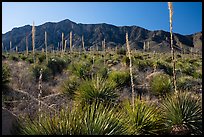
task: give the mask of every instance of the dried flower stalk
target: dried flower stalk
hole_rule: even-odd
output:
[[[85,51],[84,42],[84,36],[82,34],[82,45],[83,51]]]
[[[47,48],[47,32],[45,30],[45,44],[46,56],[46,63],[48,63]]]
[[[70,52],[72,52],[72,30],[70,33]]]
[[[28,33],[26,33],[26,54],[28,57]]]
[[[134,84],[133,80],[132,67],[131,53],[130,47],[128,39],[128,33],[126,33],[126,42],[128,53],[129,61],[130,61],[129,65],[130,73],[131,80],[132,94],[132,102],[133,112],[134,110]]]
[[[175,69],[176,71],[175,67],[176,65],[174,51],[173,44],[173,40],[172,25],[172,21],[173,11],[173,7],[172,2],[168,2],[169,15],[170,19],[169,18],[170,24],[170,32],[171,46],[171,53],[172,57],[173,71],[173,84],[175,93],[177,93],[176,78],[176,76]]]
[[[41,103],[42,89],[42,69],[41,67],[39,79],[39,83],[38,87],[39,91],[38,97],[39,103],[38,101],[39,109],[39,115],[40,113],[39,118],[39,123],[40,123],[42,115],[41,113],[42,107]]]
[[[35,54],[34,56],[35,52],[35,30],[36,32],[34,22],[33,20],[32,33],[32,43],[33,53],[34,65],[35,63]]]
[[[63,52],[63,48],[64,44],[63,46],[64,42],[64,33],[62,33],[62,43],[61,41],[62,45],[62,55],[64,51]]]
[[[10,51],[11,53],[12,45],[12,41],[10,41]]]
[[[104,52],[104,67],[106,63],[105,59],[106,53],[106,49],[105,40],[105,38],[103,42],[102,40],[102,44]]]

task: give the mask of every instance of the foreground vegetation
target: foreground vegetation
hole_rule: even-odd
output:
[[[117,135],[119,134],[140,135],[180,134],[185,135],[202,134],[202,102],[201,98],[202,80],[202,57],[199,55],[183,54],[177,53],[176,73],[177,75],[177,87],[179,92],[175,95],[172,85],[172,76],[171,55],[168,53],[156,53],[136,51],[132,52],[132,62],[133,76],[136,94],[134,104],[134,109],[132,108],[131,99],[131,86],[129,70],[129,61],[123,48],[116,51],[110,51],[105,54],[101,51],[71,52],[73,53],[65,52],[63,56],[58,52],[52,53],[48,53],[48,62],[46,62],[46,57],[44,52],[36,52],[35,55],[36,62],[34,64],[32,53],[28,55],[21,53],[2,53],[2,82],[4,86],[3,92],[3,106],[11,110],[19,116],[19,125],[18,134],[30,134],[69,135],[77,135],[81,134],[94,135]],[[30,96],[20,95],[18,96],[17,92],[23,91],[29,94]],[[42,91],[41,95],[38,87],[41,80]],[[32,95],[37,101],[28,98]],[[45,103],[39,105],[39,100]],[[60,95],[63,99],[58,99]],[[39,78],[42,73],[42,79]],[[18,69],[22,67],[23,65],[23,69]]]

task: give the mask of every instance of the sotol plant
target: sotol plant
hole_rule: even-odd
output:
[[[170,95],[164,99],[161,105],[161,109],[163,112],[164,117],[166,122],[165,123],[166,127],[167,127],[170,134],[179,135],[193,135],[193,134],[197,135],[201,135],[202,133],[202,101],[200,97],[200,96],[193,94],[189,92],[178,92],[178,94],[174,94]]]
[[[125,122],[124,120],[121,120],[122,116],[122,113],[115,107],[111,107],[108,105],[104,105],[103,103],[95,102],[92,104],[87,104],[83,107],[77,104],[72,107],[72,109],[66,109],[68,110],[63,109],[58,113],[54,114],[54,116],[49,116],[51,115],[43,113],[42,119],[39,124],[38,119],[30,120],[32,119],[27,118],[22,119],[18,122],[19,124],[20,129],[18,131],[19,134],[28,135],[119,135],[126,134],[127,129],[123,126]]]
[[[124,100],[123,105],[123,109],[124,113],[123,117],[128,121],[125,123],[125,127],[128,127],[128,133],[131,135],[155,135],[163,133],[165,130],[163,118],[160,110],[155,104],[151,103],[144,102],[138,99],[136,99],[135,102],[134,111],[130,105],[131,104],[129,100]]]

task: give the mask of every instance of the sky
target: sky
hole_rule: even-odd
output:
[[[168,6],[167,2],[2,2],[2,32],[3,34],[11,30],[15,27],[21,27],[25,25],[32,25],[34,20],[36,26],[44,24],[46,22],[58,22],[67,19],[77,23],[87,24],[91,24],[104,23],[111,24],[117,26],[131,26],[135,25],[149,30],[160,30],[169,31],[169,13]],[[178,33],[183,35],[187,35],[202,31],[202,2],[173,2],[173,32]]]

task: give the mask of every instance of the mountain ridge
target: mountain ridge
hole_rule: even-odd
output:
[[[129,36],[129,41],[131,48],[139,50],[143,50],[144,42],[150,43],[150,51],[166,52],[170,50],[170,33],[166,31],[162,30],[156,30],[152,31],[135,25],[131,26],[117,26],[110,24],[104,23],[92,24],[88,24],[76,23],[68,19],[57,22],[47,22],[41,25],[36,26],[36,41],[35,45],[36,49],[44,48],[44,32],[47,31],[48,39],[48,47],[54,46],[55,49],[59,48],[59,44],[61,41],[61,35],[63,31],[65,37],[64,37],[67,41],[67,49],[69,49],[69,34],[71,30],[73,33],[73,47],[81,47],[81,38],[83,34],[84,37],[85,46],[87,49],[94,45],[94,48],[97,44],[100,48],[102,41],[105,37],[107,47],[113,48],[118,47],[125,46],[125,33],[128,32]],[[31,32],[32,26],[28,25],[24,26],[12,29],[12,30],[2,34],[2,42],[4,46],[4,50],[6,49],[8,50],[10,46],[10,40],[12,40],[12,44],[13,50],[17,46],[20,52],[25,50],[25,42],[26,32],[28,35],[29,50],[31,50],[32,36]],[[201,32],[197,32],[193,34],[187,35],[182,35],[178,33],[173,33],[174,43],[175,48],[180,51],[182,46],[186,51],[194,50],[202,52],[202,30]]]

